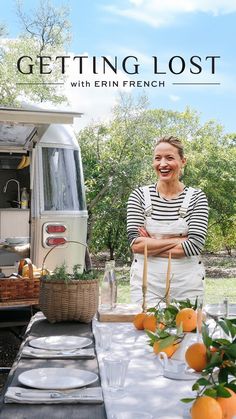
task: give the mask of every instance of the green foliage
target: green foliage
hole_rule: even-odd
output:
[[[204,324],[202,327],[202,332],[203,342],[207,349],[207,359],[208,359],[206,367],[201,373],[202,377],[195,382],[192,387],[192,390],[197,392],[197,397],[204,395],[207,395],[214,398],[219,397],[231,397],[231,395],[227,389],[228,388],[235,391],[236,387],[235,383],[236,373],[236,319],[230,319],[224,318],[217,321],[217,326],[222,328],[226,337],[222,339],[218,338],[213,338],[214,329],[210,337],[208,326]],[[187,403],[195,399],[182,399],[183,402]]]
[[[183,180],[185,184],[203,189],[208,198],[210,207],[209,232],[206,247],[209,251],[227,248],[229,255],[236,242],[235,215],[236,192],[235,187],[236,159],[235,135],[225,135],[222,126],[213,121],[209,121],[204,124],[200,123],[199,115],[194,111],[188,108],[183,112],[177,112],[160,109],[147,110],[147,100],[144,96],[135,101],[131,96],[122,96],[119,105],[114,109],[112,121],[108,125],[102,124],[89,127],[80,132],[78,139],[81,146],[85,176],[87,199],[89,210],[89,246],[95,253],[109,249],[111,258],[115,256],[127,261],[131,256],[126,235],[126,209],[128,197],[134,188],[155,182],[156,178],[152,170],[152,155],[154,143],[154,138],[164,135],[176,135],[183,140],[188,160]]]
[[[69,11],[68,7],[63,5],[56,8],[50,0],[40,0],[37,8],[31,9],[27,15],[23,9],[23,4],[21,0],[16,0],[16,14],[23,29],[23,33],[30,39],[32,38],[40,40],[40,52],[44,50],[46,46],[59,47],[68,43],[71,38],[70,30],[71,26],[68,19]]]
[[[94,270],[81,272],[81,265],[77,264],[73,266],[72,270],[74,270],[72,274],[68,273],[67,266],[65,262],[64,262],[60,265],[55,267],[54,271],[49,275],[45,275],[43,278],[52,280],[53,281],[61,280],[62,281],[68,282],[72,280],[88,280],[97,279],[98,277],[97,272]]]
[[[131,191],[139,182],[143,183],[147,173],[150,161],[145,163],[143,159],[144,153],[150,152],[150,142],[153,140],[147,136],[146,131],[147,124],[146,115],[144,112],[146,100],[142,99],[137,103],[131,105],[126,103],[126,99],[124,97],[122,105],[114,109],[114,119],[109,126],[101,125],[87,128],[80,133],[79,138],[82,153],[86,187],[88,208],[90,216],[89,225],[89,247],[96,252],[109,248],[111,260],[115,251],[117,257],[121,257],[125,260],[130,254],[126,234],[126,208],[128,197]]]
[[[73,279],[86,280],[90,279],[94,279],[98,278],[98,275],[96,271],[95,270],[85,271],[81,273],[81,265],[78,264],[73,266]]]
[[[28,16],[23,12],[22,3],[18,1],[16,10],[18,19],[23,27],[22,35],[17,40],[4,40],[0,52],[1,57],[0,68],[0,87],[1,105],[18,106],[19,96],[23,96],[27,101],[38,102],[51,102],[58,103],[65,102],[66,99],[60,87],[49,83],[64,80],[61,74],[60,63],[56,62],[48,68],[52,70],[52,74],[40,75],[39,68],[39,60],[38,55],[42,55],[54,57],[57,55],[63,55],[65,46],[69,40],[69,32],[70,28],[68,18],[68,9],[64,7],[54,7],[50,1],[45,1],[41,0],[38,7],[34,10],[31,10]],[[17,60],[22,56],[29,56],[33,59],[32,63],[34,67],[34,74],[21,74],[17,69]],[[24,71],[29,69],[24,65]]]
[[[150,346],[153,346],[156,341],[159,341],[159,347],[160,351],[164,349],[173,344],[176,344],[181,342],[184,336],[181,329],[177,329],[174,331],[170,331],[167,329],[162,330],[158,328],[157,329],[155,333],[145,330],[146,333],[149,338],[149,342],[148,342]]]
[[[67,272],[67,267],[65,261],[62,265],[58,266],[55,267],[53,274],[52,273],[49,277],[47,274],[47,279],[55,280],[59,280],[68,281],[69,278]]]
[[[163,307],[163,306],[162,302],[158,302],[158,303],[155,307],[151,307],[146,311],[154,314],[158,321],[164,325],[168,328],[175,328],[176,326],[176,316],[181,309],[186,308],[193,308],[195,311],[197,307],[197,298],[193,304],[189,299],[185,299],[187,300],[180,301],[176,300],[172,300],[172,303],[168,305]],[[182,331],[179,327],[178,332],[178,333],[182,334]]]

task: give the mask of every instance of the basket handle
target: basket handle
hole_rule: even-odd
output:
[[[31,259],[27,258],[23,259],[21,259],[18,266],[18,275],[22,276],[23,268],[26,264],[28,264],[29,272],[29,277],[32,281],[33,279],[33,268]]]
[[[42,266],[42,272],[45,268],[44,269],[45,262],[48,256],[53,250],[59,246],[61,246],[61,244],[57,244],[53,246],[46,254],[43,259]],[[87,244],[81,242],[79,241],[69,240],[65,242],[67,243],[65,244],[70,243],[74,243],[84,246],[86,248],[87,248]]]

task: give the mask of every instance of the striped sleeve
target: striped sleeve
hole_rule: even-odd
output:
[[[127,227],[128,239],[131,247],[132,245],[139,235],[138,231],[138,227],[143,226],[144,226],[145,217],[144,216],[144,200],[143,193],[141,189],[142,188],[136,188],[131,194],[128,201],[127,210]]]
[[[189,228],[188,235],[188,239],[182,243],[182,246],[186,256],[193,256],[198,255],[202,252],[205,242],[207,232],[208,218],[208,204],[206,196],[201,190],[196,190],[196,195],[197,196],[193,197],[194,205],[192,209],[190,204],[190,209],[189,213],[190,215],[188,221]]]

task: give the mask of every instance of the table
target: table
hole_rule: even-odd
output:
[[[130,359],[125,386],[124,395],[122,398],[111,395],[107,389],[104,374],[103,359],[108,354],[97,347],[97,354],[106,410],[108,419],[112,419],[113,413],[124,412],[144,411],[152,414],[153,419],[177,419],[190,418],[189,412],[190,404],[185,404],[180,401],[181,398],[194,397],[191,388],[197,377],[194,377],[192,381],[174,380],[163,377],[163,368],[157,358],[152,349],[148,344],[148,337],[144,331],[140,331],[135,329],[132,323],[112,323],[101,323],[112,329],[112,352],[126,358]],[[93,327],[95,331],[97,321],[93,320]],[[130,416],[134,419],[136,416]]]
[[[0,400],[0,419],[52,419],[56,418],[67,419],[112,419],[114,413],[122,412],[146,411],[152,414],[153,419],[184,419],[190,418],[189,410],[191,406],[182,403],[180,399],[195,396],[191,389],[196,377],[192,381],[174,380],[163,377],[163,368],[149,345],[146,333],[135,329],[132,323],[119,323],[113,322],[101,323],[112,329],[112,344],[110,351],[130,360],[123,397],[111,396],[107,388],[104,374],[103,359],[108,353],[96,347],[97,359],[89,360],[78,360],[60,359],[56,360],[22,359],[20,357],[25,340],[34,337],[57,335],[68,335],[83,336],[93,338],[91,325],[83,324],[76,322],[49,324],[40,312],[34,315],[27,329],[24,342],[22,344],[17,358],[10,373],[6,386],[17,385],[17,377],[22,371],[33,368],[53,366],[58,367],[75,367],[89,370],[100,374],[101,383],[103,390],[105,405],[81,405],[77,404],[69,405],[62,404],[56,405],[35,405],[3,404],[3,394]],[[97,322],[94,318],[92,326],[95,331]]]
[[[5,404],[3,400],[5,392],[8,386],[14,386],[18,385],[17,377],[24,371],[35,368],[48,367],[64,367],[79,368],[91,371],[99,374],[97,359],[93,359],[85,360],[81,359],[77,360],[71,359],[26,359],[21,358],[21,352],[26,340],[34,337],[62,335],[84,336],[93,339],[91,324],[84,324],[76,322],[67,322],[51,324],[47,321],[41,312],[37,312],[32,318],[27,329],[24,340],[21,346],[17,357],[13,365],[3,392],[0,399],[0,418],[3,419],[55,419],[53,418],[62,419],[106,419],[106,414],[104,404],[62,404],[54,405]],[[94,386],[100,385],[97,381]]]

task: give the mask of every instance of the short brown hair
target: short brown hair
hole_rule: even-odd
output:
[[[181,159],[184,158],[184,150],[182,142],[177,137],[171,136],[162,136],[164,137],[157,138],[156,141],[154,149],[156,148],[156,146],[163,142],[168,143],[176,148],[177,148],[179,155]]]

